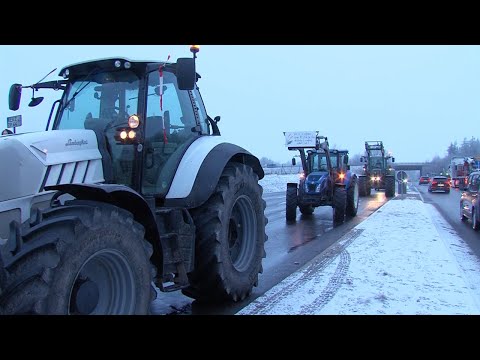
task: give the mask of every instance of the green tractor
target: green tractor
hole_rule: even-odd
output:
[[[359,188],[360,196],[370,196],[372,187],[376,190],[385,190],[386,198],[395,197],[395,171],[391,165],[395,160],[395,158],[387,154],[383,145],[382,141],[366,141],[365,144],[366,156],[361,156],[360,161],[365,163],[363,167],[363,174],[359,176]]]

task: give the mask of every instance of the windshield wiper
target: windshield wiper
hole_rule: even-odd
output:
[[[93,76],[94,71],[98,70],[98,68],[95,68],[84,78],[80,84],[79,88],[73,95],[65,104],[66,105],[62,106],[62,111],[67,108],[72,101],[80,92],[92,82],[92,80],[89,80],[84,86],[83,84],[92,74]]]

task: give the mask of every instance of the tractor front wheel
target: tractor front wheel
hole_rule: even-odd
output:
[[[151,285],[154,272],[150,260],[153,248],[144,238],[144,227],[134,221],[131,213],[112,205],[91,201],[74,200],[43,212],[41,220],[22,235],[22,242],[16,244],[12,253],[12,244],[5,244],[6,248],[2,248],[2,255],[7,277],[6,285],[0,297],[0,314],[70,314],[89,315],[132,314],[148,314],[152,296]]]

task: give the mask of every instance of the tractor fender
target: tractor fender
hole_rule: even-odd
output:
[[[257,157],[241,147],[230,143],[224,142],[220,137],[214,136],[204,136],[192,143],[185,153],[179,165],[169,190],[164,201],[166,206],[177,207],[194,208],[201,205],[210,198],[216,187],[222,173],[227,163],[232,162],[237,162],[250,166],[261,180],[264,176],[264,172]]]
[[[348,189],[353,178],[357,178],[357,175],[350,171],[348,171],[346,172],[345,181],[345,188]]]
[[[111,204],[128,211],[132,213],[135,221],[143,225],[145,229],[145,238],[153,245],[154,253],[151,260],[157,267],[160,272],[163,268],[163,261],[162,250],[160,247],[160,238],[154,214],[146,201],[141,195],[129,187],[124,185],[112,184],[61,184],[52,186],[45,187],[46,190],[56,190],[71,195],[77,199],[82,200],[92,200]]]

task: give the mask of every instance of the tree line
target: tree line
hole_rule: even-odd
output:
[[[455,156],[464,157],[480,156],[480,139],[473,137],[472,136],[470,140],[465,137],[460,145],[456,142],[451,142],[446,151],[446,155],[444,157],[436,156],[431,160],[426,162],[427,164],[424,168],[424,172],[431,174],[443,174],[448,173],[448,167],[450,164],[451,158]]]

